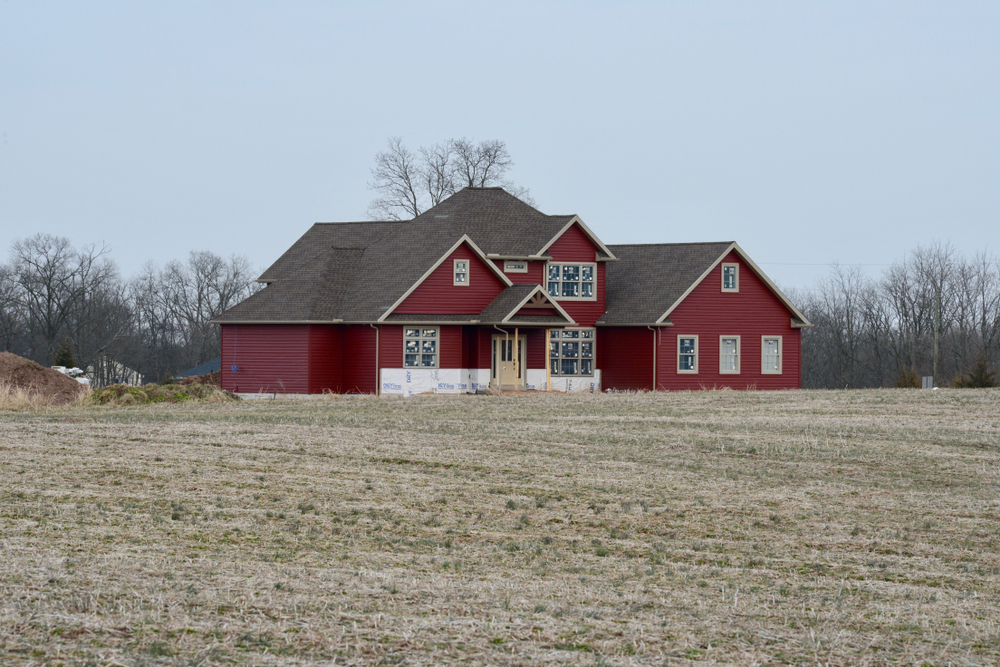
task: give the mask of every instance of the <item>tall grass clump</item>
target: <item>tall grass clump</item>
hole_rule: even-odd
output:
[[[95,390],[84,399],[85,404],[106,406],[110,407],[162,403],[198,402],[205,403],[224,403],[240,400],[235,394],[211,385],[196,384],[184,385],[177,384],[163,385],[151,384],[140,386],[133,386],[122,384],[118,384]]]
[[[0,410],[9,411],[37,410],[51,405],[51,399],[42,393],[28,388],[15,386],[9,382],[0,380]]]

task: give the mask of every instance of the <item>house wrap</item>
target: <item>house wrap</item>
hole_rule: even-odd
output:
[[[606,245],[575,215],[546,215],[499,188],[466,188],[410,221],[316,223],[258,278],[266,287],[219,316],[222,344],[222,387],[239,393],[472,393],[490,388],[552,391],[657,390],[713,388],[784,389],[800,387],[801,329],[812,325],[735,242]]]

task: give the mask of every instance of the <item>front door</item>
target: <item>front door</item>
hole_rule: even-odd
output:
[[[524,384],[524,375],[526,344],[525,336],[516,337],[496,335],[493,338],[491,385],[506,389],[521,388]]]

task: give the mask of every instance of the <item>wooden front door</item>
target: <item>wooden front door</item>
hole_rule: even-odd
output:
[[[518,388],[524,386],[524,370],[526,359],[526,338],[522,336],[516,337],[512,336],[494,335],[493,341],[491,385],[507,389]]]

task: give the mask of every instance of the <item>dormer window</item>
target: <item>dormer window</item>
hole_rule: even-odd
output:
[[[458,286],[469,286],[469,260],[457,259],[454,262],[453,274],[454,278],[453,285]]]
[[[560,300],[596,300],[595,284],[596,264],[592,263],[573,263],[549,262],[547,271],[549,295]]]
[[[739,292],[739,264],[735,263],[724,263],[722,266],[722,292]]]

